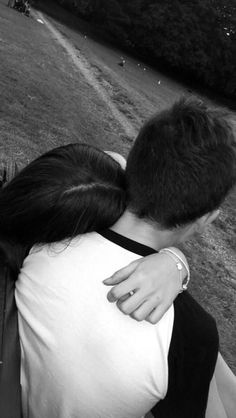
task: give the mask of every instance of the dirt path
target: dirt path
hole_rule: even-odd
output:
[[[87,59],[83,56],[81,52],[74,48],[72,44],[68,41],[63,36],[45,17],[41,12],[37,12],[38,18],[45,23],[45,25],[50,32],[53,36],[56,41],[65,49],[67,53],[69,58],[84,77],[91,87],[96,91],[100,98],[108,108],[114,117],[119,123],[123,129],[125,133],[130,139],[134,138],[137,133],[135,129],[128,120],[111,101],[109,96],[106,91],[102,86],[97,80],[93,70]]]

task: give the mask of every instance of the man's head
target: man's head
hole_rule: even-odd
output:
[[[128,208],[139,218],[158,224],[159,228],[166,229],[172,229],[179,226],[183,227],[201,220],[203,224],[211,222],[216,216],[216,211],[230,189],[234,185],[236,178],[236,151],[235,130],[229,116],[224,111],[209,109],[201,101],[181,99],[169,109],[163,111],[152,118],[143,126],[130,152],[127,163]]]

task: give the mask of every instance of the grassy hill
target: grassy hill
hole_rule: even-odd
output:
[[[19,165],[23,165],[43,152],[56,146],[77,141],[85,142],[99,146],[104,149],[112,149],[127,155],[132,139],[126,135],[122,126],[112,115],[110,103],[128,120],[137,132],[142,123],[151,113],[168,105],[182,94],[189,94],[188,87],[171,79],[164,74],[147,67],[144,63],[125,55],[127,64],[124,69],[117,65],[123,52],[98,41],[91,27],[86,23],[68,14],[58,6],[53,12],[54,18],[48,18],[78,53],[94,83],[95,88],[85,79],[71,61],[66,51],[56,41],[45,25],[33,18],[28,18],[6,7],[6,1],[0,0],[0,89],[1,93],[0,108],[0,152],[15,156]],[[219,219],[206,233],[195,241],[184,246],[184,251],[189,257],[192,274],[191,292],[216,318],[221,336],[221,351],[236,373],[236,277],[235,244],[235,213],[236,193],[232,192],[223,207]],[[200,94],[194,91],[195,96]]]

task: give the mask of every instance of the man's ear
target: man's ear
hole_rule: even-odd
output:
[[[210,225],[218,216],[220,212],[218,209],[213,211],[212,211],[204,215],[196,221],[195,226],[195,231],[199,233],[202,233],[206,227]]]

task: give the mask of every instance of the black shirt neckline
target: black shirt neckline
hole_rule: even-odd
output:
[[[102,236],[108,240],[129,251],[144,257],[153,254],[157,253],[157,251],[150,247],[135,241],[120,234],[112,230],[108,229],[107,230],[101,231],[98,233]]]

